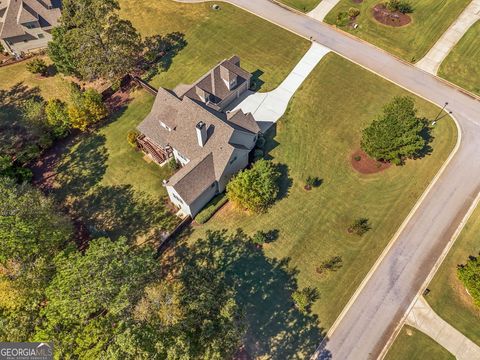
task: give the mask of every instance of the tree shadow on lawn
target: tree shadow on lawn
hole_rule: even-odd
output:
[[[244,308],[247,328],[245,343],[248,352],[253,358],[267,355],[270,359],[294,359],[307,357],[313,353],[324,335],[324,330],[320,326],[318,316],[310,314],[303,314],[295,308],[291,296],[298,287],[296,277],[297,271],[288,267],[289,259],[278,260],[267,257],[263,251],[247,241],[248,237],[240,230],[229,237],[226,230],[220,232],[221,236],[212,236],[205,242],[199,241],[190,247],[182,246],[178,249],[190,252],[190,256],[197,256],[202,259],[211,258],[205,254],[215,253],[215,256],[221,264],[220,268],[224,271],[226,280],[235,287],[237,302]]]
[[[86,225],[92,237],[107,236],[113,239],[123,235],[133,241],[139,236],[146,236],[146,241],[158,239],[163,232],[173,229],[177,222],[175,217],[168,210],[164,198],[155,199],[147,194],[136,190],[130,185],[116,185],[114,186],[96,186],[88,195],[76,198],[71,207],[71,212],[74,217]]]
[[[56,200],[62,203],[68,202],[68,199],[81,197],[101,181],[106,171],[107,166],[108,152],[105,146],[106,139],[105,136],[97,134],[85,134],[77,144],[73,144],[72,147],[67,149],[68,153],[56,169],[56,187],[53,191]]]

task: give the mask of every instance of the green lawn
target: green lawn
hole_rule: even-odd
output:
[[[295,269],[300,286],[313,286],[319,290],[320,298],[313,306],[313,312],[319,317],[319,326],[329,328],[428,184],[454,147],[457,134],[456,128],[451,118],[444,118],[433,131],[432,154],[421,159],[407,162],[404,167],[392,167],[384,172],[366,176],[355,173],[350,164],[350,155],[358,148],[362,129],[376,117],[383,105],[396,95],[406,95],[406,91],[334,54],[329,54],[321,62],[294,97],[286,114],[277,124],[276,132],[269,141],[270,155],[287,173],[282,184],[283,198],[265,214],[253,216],[235,209],[229,204],[214,216],[206,225],[196,228],[192,238],[200,236],[208,229],[242,229],[251,235],[257,230],[279,230],[279,239],[265,246],[265,252],[270,258],[289,259],[291,269]],[[334,256],[342,256],[344,266],[336,272],[321,276],[316,273],[316,268],[323,261]],[[358,217],[367,217],[373,229],[362,237],[349,234],[346,229]],[[438,108],[416,97],[419,114],[431,119],[437,115]],[[324,180],[320,187],[308,192],[303,189],[304,179],[308,176],[317,176]],[[265,310],[278,305],[273,301],[264,301],[261,307]],[[289,324],[271,324],[280,331],[289,331]],[[277,330],[269,329],[274,335]]]
[[[440,67],[438,75],[458,85],[479,95],[480,95],[480,21],[477,21],[467,32],[449,54]]]
[[[411,14],[412,22],[406,26],[400,28],[396,28],[380,24],[373,18],[372,11],[373,7],[383,1],[379,0],[365,0],[360,4],[354,4],[352,0],[341,0],[339,4],[329,13],[325,19],[327,23],[334,24],[338,13],[342,11],[347,11],[351,7],[359,8],[361,12],[356,21],[359,25],[358,29],[346,27],[343,29],[359,37],[408,61],[416,62],[422,58],[461,13],[471,0],[421,0],[411,1],[415,12]]]
[[[154,231],[172,224],[172,217],[165,212],[164,198],[166,194],[161,181],[170,176],[170,170],[142,161],[142,154],[134,151],[126,141],[127,132],[134,128],[149,113],[154,98],[142,91],[132,94],[132,102],[122,111],[113,115],[110,123],[93,133],[81,137],[64,155],[57,169],[56,188],[54,192],[58,200],[67,204],[73,216],[85,222],[94,234],[105,234],[113,236],[124,235],[137,239],[155,235]],[[180,83],[186,83],[194,81],[220,60],[235,54],[241,55],[243,66],[252,71],[260,69],[266,73],[259,78],[264,82],[263,90],[275,88],[296,64],[310,46],[308,42],[282,29],[232,6],[223,5],[221,10],[213,12],[207,4],[187,5],[167,1],[145,2],[121,1],[123,14],[134,22],[144,35],[177,31],[184,33],[188,44],[173,60],[171,67],[153,79],[152,83],[156,86],[174,87]],[[259,31],[257,36],[247,36],[252,26]]]
[[[20,83],[30,89],[38,88],[40,95],[46,99],[57,98],[66,99],[68,96],[68,82],[64,80],[62,76],[59,75],[44,77],[28,72],[26,68],[28,60],[16,64],[0,67],[0,90],[9,90],[15,85]],[[48,61],[48,57],[44,59]]]
[[[308,12],[314,9],[322,0],[278,0],[281,2],[289,6],[299,10],[303,12]]]
[[[273,89],[287,76],[309,47],[308,41],[262,19],[228,4],[221,3],[221,9],[216,11],[211,8],[212,3],[196,4],[182,4],[169,0],[148,1],[144,0],[120,0],[122,15],[129,19],[144,36],[159,34],[165,35],[171,32],[180,32],[184,34],[188,44],[174,59],[169,70],[158,75],[151,81],[152,85],[172,88],[181,83],[192,83],[222,60],[235,54],[241,57],[242,67],[251,72],[256,72],[264,84],[260,91],[268,91]]]
[[[405,325],[396,339],[386,356],[384,360],[455,360],[455,357],[435,341],[426,335],[412,327]]]
[[[432,307],[441,317],[468,337],[473,341],[480,345],[480,333],[479,329],[480,319],[480,308],[476,307],[462,284],[458,279],[456,273],[456,268],[458,264],[465,263],[469,255],[477,255],[480,251],[480,206],[475,211],[446,258],[444,262],[428,287],[431,291],[426,298],[429,303]]]

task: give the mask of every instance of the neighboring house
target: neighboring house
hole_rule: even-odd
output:
[[[229,104],[249,88],[251,75],[240,67],[240,61],[237,56],[222,62],[196,83],[180,95],[160,87],[150,113],[138,127],[141,134],[138,139],[139,146],[157,162],[162,163],[173,157],[183,167],[164,183],[171,201],[185,214],[194,216],[217,194],[224,191],[228,182],[233,175],[248,165],[250,152],[255,146],[260,129],[251,113],[245,114],[240,110],[233,112],[222,112]]]
[[[50,32],[54,26],[56,26],[61,15],[59,0],[0,0],[0,42],[7,51],[14,55],[18,55],[46,47],[51,38]]]

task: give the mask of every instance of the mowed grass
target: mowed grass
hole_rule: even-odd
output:
[[[332,53],[325,57],[295,95],[286,114],[277,124],[276,133],[269,142],[270,154],[274,161],[288,170],[288,176],[284,176],[282,186],[284,195],[266,214],[249,215],[229,204],[216,214],[206,225],[196,228],[191,238],[201,237],[207,229],[242,229],[250,235],[259,230],[279,230],[279,239],[264,246],[267,255],[279,259],[290,258],[290,267],[296,269],[300,286],[312,286],[319,290],[320,297],[311,308],[318,316],[322,327],[327,328],[332,324],[366,274],[454,147],[457,137],[457,131],[454,123],[448,116],[433,129],[433,152],[424,158],[407,162],[405,166],[391,168],[384,172],[371,175],[362,175],[351,169],[350,156],[359,146],[362,131],[379,113],[384,105],[397,95],[408,95],[406,91]],[[361,217],[368,218],[373,229],[362,237],[347,233],[347,229],[354,220]],[[334,256],[342,256],[343,267],[337,271],[320,276],[315,269],[324,261]],[[415,97],[420,116],[432,119],[438,114],[439,108]],[[323,185],[308,192],[303,189],[306,176],[317,176],[323,180]],[[264,308],[273,307],[275,303],[265,302]]]
[[[438,75],[480,96],[480,21],[477,21],[467,32],[456,46],[452,50],[441,65],[439,70]]]
[[[304,12],[308,12],[314,9],[323,0],[278,0],[281,2],[287,5],[296,9]]]
[[[439,344],[429,337],[416,329],[405,325],[402,329],[386,356],[384,360],[455,360],[455,357]]]
[[[431,291],[426,298],[428,302],[437,313],[445,320],[458,330],[480,346],[480,308],[474,304],[472,299],[461,282],[457,277],[457,265],[466,263],[469,256],[477,256],[480,252],[480,206],[474,212],[435,276],[428,287]]]
[[[341,0],[339,4],[326,16],[325,21],[330,24],[335,24],[337,14],[342,11],[347,11],[351,7],[359,8],[361,12],[356,21],[360,26],[356,29],[348,27],[342,28],[355,35],[408,61],[415,62],[421,59],[455,20],[469,3],[471,0],[424,0],[410,1],[414,8],[414,13],[410,15],[413,21],[404,27],[396,28],[380,24],[373,17],[373,7],[383,1],[379,0],[365,0],[360,4],[356,4],[351,0]]]
[[[181,83],[192,83],[222,60],[233,55],[240,55],[242,67],[251,72],[264,73],[259,78],[265,83],[260,91],[268,91],[278,86],[293,68],[310,46],[308,41],[262,19],[226,3],[220,3],[220,10],[211,9],[213,3],[193,4],[182,4],[169,0],[120,0],[122,16],[130,20],[143,36],[149,36],[157,34],[165,35],[172,32],[183,33],[188,44],[173,60],[169,70],[158,75],[151,81],[152,85],[172,88]]]
[[[72,146],[66,150],[56,170],[57,174],[54,193],[58,200],[65,204],[74,217],[86,224],[92,234],[115,236],[125,235],[134,239],[142,239],[176,222],[165,201],[166,193],[161,181],[172,174],[168,167],[161,168],[153,162],[149,164],[142,159],[143,154],[132,149],[126,140],[128,131],[134,129],[150,111],[154,97],[141,90],[131,94],[132,101],[122,110],[112,115],[108,122],[97,131],[83,136]],[[259,78],[264,82],[264,89],[272,89],[282,81],[308,49],[308,42],[282,29],[232,6],[222,5],[221,11],[213,11],[208,4],[187,5],[168,1],[145,2],[121,1],[122,15],[131,20],[144,36],[178,31],[185,34],[187,45],[173,60],[171,66],[152,81],[155,86],[174,87],[178,84],[192,82],[221,60],[235,54],[241,55],[243,65],[251,72],[262,68],[266,73]],[[251,36],[252,27],[259,32]]]
[[[39,89],[39,93],[44,99],[48,100],[54,98],[59,98],[63,100],[67,99],[69,95],[68,88],[68,83],[61,75],[57,74],[53,76],[44,77],[31,73],[26,69],[26,65],[30,59],[22,62],[2,67],[0,67],[0,90],[6,90],[10,89],[15,85],[20,83],[30,89],[37,88]],[[42,58],[48,62],[46,63],[51,63],[47,56]]]

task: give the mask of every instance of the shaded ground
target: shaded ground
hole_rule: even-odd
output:
[[[457,0],[453,1],[443,0],[421,0],[411,1],[415,11],[410,16],[412,21],[408,26],[398,27],[386,26],[380,23],[374,18],[373,11],[374,6],[379,4],[380,0],[365,0],[360,4],[356,4],[349,0],[341,0],[325,18],[325,22],[334,25],[339,12],[347,12],[351,6],[360,9],[360,15],[355,19],[359,26],[356,30],[345,26],[343,29],[407,61],[415,62],[421,59],[437,41],[467,6],[471,0]]]
[[[382,162],[376,160],[369,157],[363,150],[360,149],[351,154],[351,164],[354,169],[360,173],[365,174],[371,174],[383,171],[389,168],[391,165],[390,163]]]

